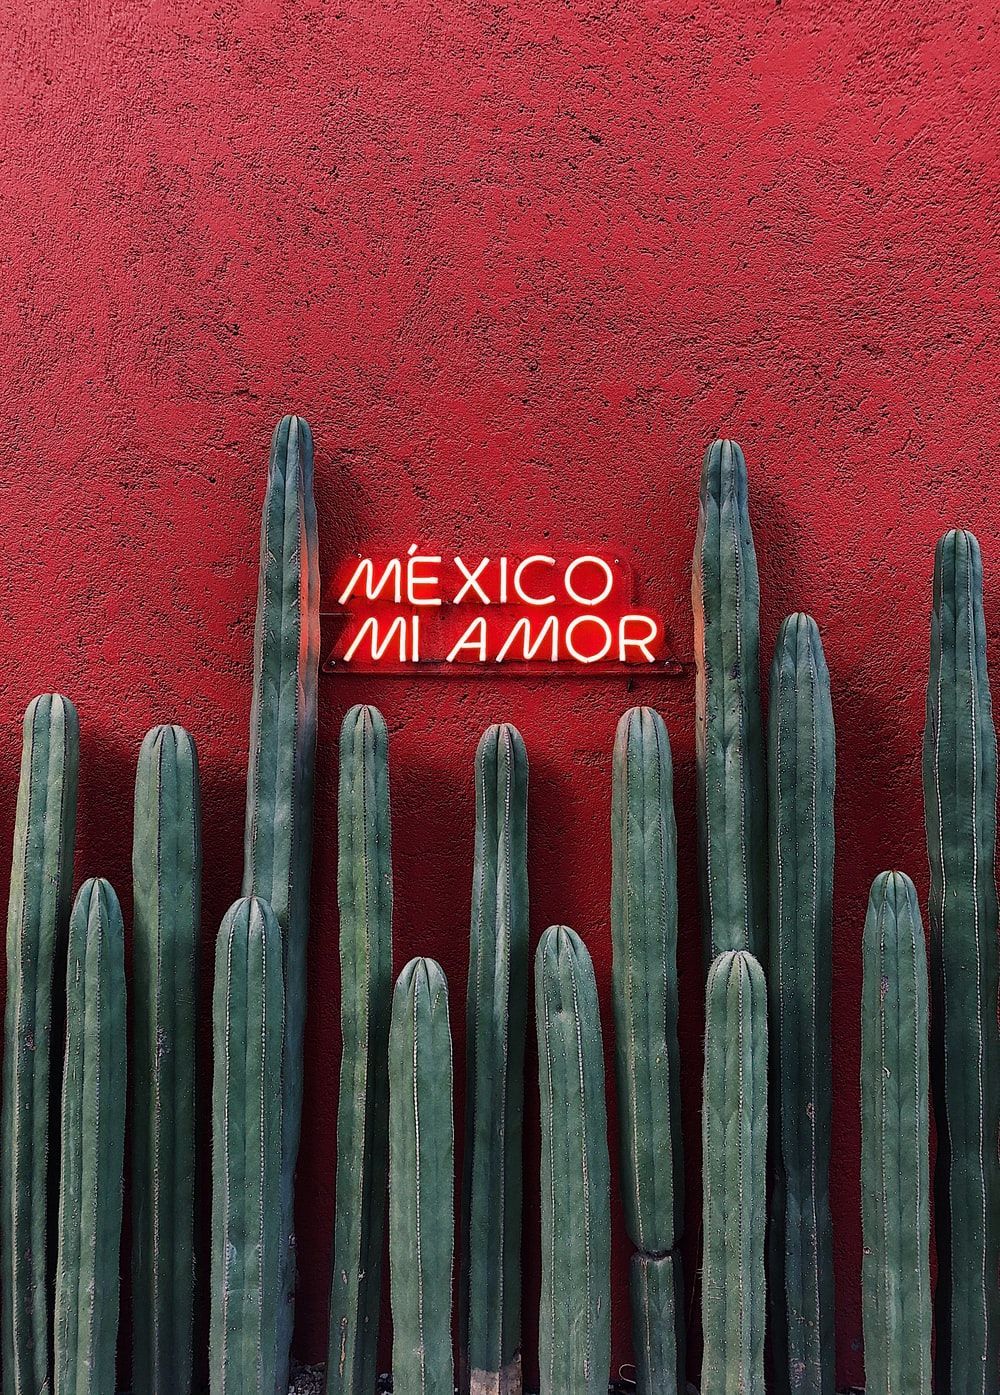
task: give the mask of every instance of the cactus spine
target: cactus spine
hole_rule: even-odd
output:
[[[678,1247],[683,1221],[683,1170],[680,1125],[677,970],[676,833],[672,794],[672,759],[667,732],[660,716],[645,706],[625,712],[618,725],[613,760],[612,805],[612,892],[613,994],[623,1196],[627,1232],[637,1251],[631,1269],[633,1336],[639,1395],[670,1395],[683,1388],[683,1278]]]
[[[259,589],[254,648],[254,678],[246,813],[243,895],[260,897],[271,905],[281,929],[285,991],[284,1079],[282,1109],[282,1301],[279,1315],[277,1390],[284,1395],[288,1381],[295,1279],[294,1180],[301,1120],[303,1035],[306,1009],[306,975],[319,642],[319,575],[311,431],[303,419],[286,415],[276,427],[272,441],[261,537]]]
[[[149,731],[141,747],[136,778],[133,853],[134,918],[133,925],[134,1022],[132,1199],[133,1395],[189,1395],[192,1379],[193,1346],[194,1108],[195,1076],[196,960],[200,918],[201,872],[201,823],[197,756],[193,739],[179,726],[158,726]]]
[[[541,1171],[542,1274],[539,1323],[540,1395],[607,1395],[610,1371],[610,1182],[604,1085],[604,1062],[598,999],[591,959],[581,939],[568,927],[552,926],[542,935],[535,958],[535,993],[541,1116]]]
[[[767,1129],[767,1004],[763,972],[755,958],[744,950],[720,954],[710,967],[706,995],[706,1032],[703,1099],[704,1239],[702,1307],[704,1350],[701,1395],[764,1395],[763,1349],[765,1322],[765,1280],[764,1267]]]
[[[777,1130],[772,1227],[770,1290],[775,1320],[773,1326],[774,1372],[780,1390],[808,1395],[835,1395],[834,1289],[829,1184],[831,1113],[831,1022],[835,740],[828,671],[818,630],[810,616],[790,615],[780,628],[771,671],[768,741],[770,837],[770,972]]]
[[[702,915],[708,961],[725,950],[748,949],[763,960],[766,936],[766,803],[764,753],[759,693],[759,582],[747,500],[747,471],[742,451],[734,441],[716,440],[704,454],[692,590],[695,626],[697,798],[702,892]]]
[[[115,1389],[115,1363],[119,1308],[119,1253],[121,1229],[126,1071],[126,1002],[123,925],[118,899],[107,881],[90,879],[80,889],[70,919],[67,971],[66,1039],[62,1094],[61,1157],[55,1309],[55,1395],[107,1395]]]
[[[78,718],[73,704],[61,696],[47,694],[34,699],[25,713],[7,927],[7,967],[2,1132],[3,1146],[0,1242],[2,1257],[2,1284],[3,1387],[12,1395],[43,1395],[50,1389],[51,1329],[47,1271],[50,1173],[50,1097],[60,1075],[52,1050],[54,985],[65,955],[70,905],[79,757]]]
[[[914,886],[908,877],[896,872],[880,874],[873,882],[864,931],[863,950],[861,1102],[862,1120],[862,1209],[863,1231],[862,1302],[867,1395],[931,1395],[931,1311],[929,1257],[929,1138],[928,995],[924,937]]]
[[[454,1395],[451,1323],[454,1234],[454,1147],[452,1101],[452,1050],[446,981],[440,967],[430,959],[412,959],[398,979],[393,996],[389,1050],[390,1093],[389,1112],[390,1161],[389,1165],[390,1271],[393,1336],[392,1370],[394,1395]]]
[[[326,1395],[370,1395],[375,1388],[388,1149],[388,1038],[392,991],[392,883],[387,733],[382,715],[372,707],[353,707],[344,718],[340,740],[338,889],[340,936],[342,1052],[338,1114],[336,1201]]]
[[[1000,1033],[996,1016],[1000,959],[995,875],[997,758],[987,666],[980,548],[971,533],[954,530],[941,539],[936,550],[923,768],[926,829],[931,873],[930,911],[934,1088],[938,1143],[935,1178],[938,1279],[936,1294],[936,1362],[938,1387],[955,1395],[994,1395],[1000,1384],[1000,1179],[997,1141],[1000,1130]]]
[[[527,758],[522,737],[511,725],[490,726],[479,743],[475,765],[477,819],[467,1007],[467,1075],[460,1311],[462,1385],[472,1395],[518,1395],[522,1388],[520,1349],[520,1266],[524,1061],[528,980],[528,893],[526,851]]]
[[[255,897],[236,901],[222,920],[217,946],[213,1000],[212,1195],[210,1358],[210,1395],[273,1395],[277,1357],[281,1240],[280,1189],[283,1023],[283,986],[280,930],[271,906]]]

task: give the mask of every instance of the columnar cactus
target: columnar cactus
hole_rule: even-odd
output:
[[[280,1194],[283,1022],[283,989],[280,929],[271,906],[255,897],[236,901],[222,921],[217,943],[213,1003],[212,1183],[211,1296],[209,1367],[211,1395],[272,1395],[276,1382],[281,1241]]]
[[[695,626],[697,795],[703,923],[708,961],[725,950],[749,949],[762,960],[765,952],[767,894],[765,765],[759,693],[759,581],[747,501],[747,471],[742,451],[734,441],[717,440],[706,450],[702,472],[692,591]]]
[[[133,1395],[190,1395],[193,1357],[196,965],[200,918],[202,854],[199,779],[195,742],[178,726],[159,726],[149,731],[141,747],[136,778],[133,847],[133,948],[134,1004],[132,1190]]]
[[[776,1121],[775,1184],[771,1218],[770,1293],[775,1320],[772,1329],[775,1381],[780,1390],[807,1395],[835,1395],[834,1288],[829,1183],[831,1112],[831,1040],[832,916],[833,896],[835,744],[829,677],[818,629],[810,617],[800,614],[787,617],[779,632],[771,671],[768,740],[770,849],[770,973]]]
[[[676,832],[672,794],[672,758],[666,728],[658,714],[646,707],[630,709],[619,721],[614,749],[612,791],[612,892],[613,994],[623,1196],[627,1232],[637,1251],[630,1272],[638,1395],[668,1395],[683,1389],[683,1281],[679,1245],[683,1219],[683,1169],[680,1124],[677,969]]]
[[[763,973],[757,960],[744,950],[720,954],[710,967],[706,995],[706,1029],[703,1101],[704,1244],[702,1294],[704,1349],[701,1395],[764,1395],[765,1266],[764,1261],[766,1190],[768,1037],[766,992]]]
[[[526,848],[527,759],[522,737],[511,725],[491,726],[480,740],[475,763],[476,809],[475,861],[467,1006],[467,1075],[460,1311],[462,1389],[474,1395],[518,1395],[522,1387],[520,1348],[520,1265],[524,1064],[528,978],[528,894]]]
[[[11,1395],[43,1395],[50,1390],[51,1328],[47,1270],[50,1183],[53,1179],[49,1136],[51,1091],[58,1088],[59,1067],[52,1051],[55,983],[65,958],[71,895],[79,754],[78,718],[73,704],[57,694],[36,697],[25,713],[7,927],[7,988],[3,1076],[2,1159],[0,1166],[0,1306],[2,1310],[3,1388]]]
[[[392,994],[392,882],[387,729],[381,714],[372,707],[354,707],[345,716],[340,735],[338,889],[340,936],[342,1049],[337,1131],[336,1202],[326,1395],[369,1395],[375,1389],[388,1151],[388,1039]]]
[[[569,927],[552,926],[542,935],[535,958],[535,994],[541,1117],[541,1194],[542,1268],[539,1331],[541,1395],[607,1395],[610,1371],[610,1188],[602,1036],[593,964],[583,942]]]
[[[862,1124],[862,1212],[863,1230],[862,1305],[867,1395],[931,1395],[931,1309],[929,1255],[929,1129],[928,994],[924,936],[914,886],[908,877],[895,872],[880,874],[873,883],[863,937],[861,1106]],[[961,1387],[945,1386],[953,1394]]]
[[[391,1303],[393,1326],[392,1370],[394,1395],[454,1395],[454,1373],[451,1336],[451,1306],[454,1248],[454,1163],[452,1046],[446,981],[440,968],[432,959],[413,959],[400,974],[393,995],[389,1050],[390,1093],[389,1112],[389,1242]]]
[[[294,1218],[294,1179],[301,1123],[303,1034],[306,1011],[306,974],[319,645],[319,584],[316,515],[313,497],[313,444],[308,424],[299,417],[284,417],[275,429],[272,441],[261,537],[259,589],[254,648],[254,687],[251,719],[245,838],[243,894],[268,901],[278,921],[282,936],[285,994],[285,1063],[282,1108],[282,1299],[278,1331],[278,1391],[285,1395],[292,1333],[295,1271]]]
[[[954,530],[941,539],[936,550],[923,768],[926,828],[931,872],[930,912],[933,1086],[938,1142],[935,1177],[937,1266],[935,1355],[938,1387],[955,1395],[995,1395],[1000,1385],[1000,1175],[997,1141],[1000,1130],[1000,1034],[997,1017],[1000,958],[995,874],[997,757],[987,666],[980,549],[972,534]]]
[[[54,1395],[106,1395],[115,1390],[115,1361],[119,1311],[119,1253],[121,1228],[126,1074],[126,1002],[123,922],[117,897],[107,881],[91,879],[81,887],[71,915],[68,947],[66,1035],[61,1117],[61,1155],[54,1329],[55,1368]]]

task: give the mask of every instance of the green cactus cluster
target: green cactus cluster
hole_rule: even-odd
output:
[[[223,917],[215,948],[210,1071],[196,1060],[202,876],[200,781],[194,739],[176,724],[153,727],[139,750],[132,835],[131,1036],[126,1042],[126,925],[113,887],[93,877],[72,897],[80,739],[75,707],[59,694],[35,698],[24,717],[8,913],[0,1173],[0,1346],[6,1395],[195,1395],[207,1368],[210,1395],[287,1395],[295,1283],[294,1184],[301,1120],[318,663],[319,580],[311,431],[302,418],[284,417],[274,432],[263,511],[241,896]],[[704,954],[691,998],[705,1001],[700,1256],[686,1270],[679,1016],[685,992],[672,755],[665,720],[647,705],[623,713],[611,752],[611,975],[620,1191],[629,1270],[634,1385],[639,1395],[683,1395],[688,1375],[687,1315],[701,1309],[701,1395],[764,1395],[766,1322],[777,1395],[834,1395],[836,1387],[831,1169],[835,741],[830,679],[817,623],[795,613],[777,631],[765,741],[759,693],[759,588],[744,457],[737,443],[720,439],[704,455],[694,568],[696,792]],[[370,704],[351,707],[341,725],[337,816],[341,1039],[326,1395],[372,1395],[378,1383],[383,1254],[388,1250],[393,1390],[404,1394],[521,1395],[535,1355],[522,1352],[525,1079],[530,957],[526,743],[509,722],[488,726],[474,756],[475,825],[464,1044],[465,1100],[455,1100],[448,984],[436,961],[415,957],[393,982],[393,878],[387,723]],[[997,752],[987,671],[982,562],[975,537],[957,530],[941,538],[935,560],[923,772],[930,883],[930,977],[916,889],[901,871],[875,877],[862,936],[861,1070],[862,1318],[868,1395],[996,1395],[1000,1387],[1000,1025],[1000,918],[995,877]],[[612,1183],[599,983],[584,939],[563,924],[542,933],[533,959],[539,1119],[540,1272],[537,1365],[540,1395],[606,1395],[612,1373]],[[116,1370],[125,1154],[131,1158],[131,1365]],[[198,1103],[211,1097],[211,1236],[203,1273],[197,1261]],[[198,1351],[197,1293],[208,1280],[208,1353]],[[457,1227],[455,1114],[465,1118]],[[929,1110],[934,1103],[938,1142],[932,1194]],[[933,1221],[939,1271],[932,1305],[930,1245]],[[453,1349],[452,1296],[457,1250],[457,1348]]]

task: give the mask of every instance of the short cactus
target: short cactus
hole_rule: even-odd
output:
[[[937,1280],[935,1357],[938,1389],[957,1395],[995,1395],[1000,1387],[1000,1165],[997,1142],[1000,1131],[1000,1033],[997,1016],[1000,951],[995,873],[996,837],[997,753],[987,666],[981,554],[972,534],[954,530],[941,539],[936,550],[923,765],[925,817],[931,874],[929,906],[933,1014],[932,1067],[938,1143],[935,1168]]]
[[[897,872],[880,874],[873,883],[863,937],[861,1108],[862,1130],[862,1211],[863,1231],[862,1304],[867,1395],[931,1395],[931,1302],[929,1256],[930,1209],[929,1140],[928,995],[924,935],[914,887],[909,878]]]
[[[7,927],[7,974],[0,1181],[0,1233],[3,1388],[11,1395],[46,1395],[51,1388],[51,1316],[48,1277],[49,1198],[54,1175],[49,1137],[52,1092],[58,1090],[58,1046],[53,1054],[53,1014],[65,984],[57,978],[65,963],[72,881],[79,756],[78,718],[73,704],[61,696],[47,694],[34,699],[25,713]]]
[[[392,994],[392,881],[387,729],[381,714],[372,707],[353,707],[345,716],[340,735],[338,887],[340,938],[342,1048],[337,1131],[336,1201],[326,1395],[369,1395],[375,1389],[388,1154],[388,1039]]]
[[[735,441],[717,440],[707,449],[703,463],[692,591],[695,626],[697,794],[703,927],[708,961],[725,950],[748,949],[764,962],[767,904],[765,767],[759,691],[759,582],[747,500],[747,472],[743,453]]]
[[[518,1395],[522,1387],[520,1351],[520,1265],[524,1064],[528,978],[528,891],[526,853],[527,758],[522,737],[511,725],[491,726],[480,741],[476,756],[476,841],[467,1008],[467,1076],[460,1297],[461,1373],[463,1389],[474,1395]]]
[[[766,992],[763,972],[753,955],[741,950],[719,955],[709,970],[706,995],[706,1031],[703,1100],[703,1232],[702,1321],[704,1341],[701,1395],[764,1395],[765,1265],[768,1037]]]
[[[107,881],[90,879],[81,887],[71,914],[68,946],[66,1036],[62,1097],[58,1249],[55,1295],[55,1364],[54,1395],[107,1395],[115,1390],[115,1365],[119,1310],[119,1259],[122,1207],[126,1072],[126,1002],[123,923],[117,896]]]
[[[394,1395],[454,1395],[451,1318],[454,1247],[454,1162],[452,1045],[446,980],[439,966],[430,959],[413,959],[400,974],[393,995],[389,1050],[390,1093],[389,1114],[389,1243],[391,1303],[393,1324],[392,1374]]]
[[[133,1395],[190,1395],[193,1359],[196,990],[202,866],[199,777],[195,745],[188,733],[176,725],[152,728],[142,743],[137,769],[133,845],[133,999],[134,1037],[133,1064],[132,1201]]]
[[[313,442],[307,422],[288,415],[278,422],[272,440],[261,536],[259,588],[254,647],[254,677],[246,808],[243,895],[260,897],[271,905],[281,929],[286,997],[282,1118],[282,1301],[279,1315],[277,1383],[281,1395],[287,1386],[292,1331],[295,1274],[294,1183],[301,1120],[303,1040],[307,991],[306,976],[319,647],[319,583],[316,514],[313,496]]]
[[[583,942],[569,927],[552,926],[542,935],[535,958],[535,995],[541,1118],[541,1196],[542,1264],[539,1334],[541,1395],[607,1395],[610,1372],[610,1182],[602,1036],[593,964]]]
[[[818,629],[810,616],[790,615],[780,628],[771,671],[768,742],[770,847],[770,999],[774,1056],[775,1183],[771,1219],[770,1287],[775,1384],[788,1395],[835,1395],[834,1283],[829,1185],[831,1114],[831,1024],[835,745],[829,676]]]
[[[212,1185],[211,1296],[209,1366],[211,1395],[273,1395],[276,1385],[281,1240],[280,1215],[281,1096],[283,1033],[283,990],[280,927],[269,905],[255,897],[236,901],[222,921],[217,944],[213,1000]]]
[[[672,793],[672,759],[663,719],[650,708],[634,708],[624,714],[617,728],[612,773],[612,884],[611,913],[616,1070],[621,1124],[619,1132],[626,1229],[638,1252],[632,1263],[633,1338],[639,1395],[667,1395],[684,1390],[683,1283],[679,1245],[683,1220],[683,1172],[680,1119],[677,967],[676,832]]]

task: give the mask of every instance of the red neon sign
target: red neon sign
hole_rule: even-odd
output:
[[[356,557],[343,563],[327,588],[324,612],[324,672],[435,673],[486,671],[520,674],[582,672],[619,674],[636,668],[668,674],[682,672],[659,615],[635,602],[631,571],[619,561],[584,552],[562,558],[542,551],[515,556],[435,555],[411,546],[405,555],[388,558]]]

